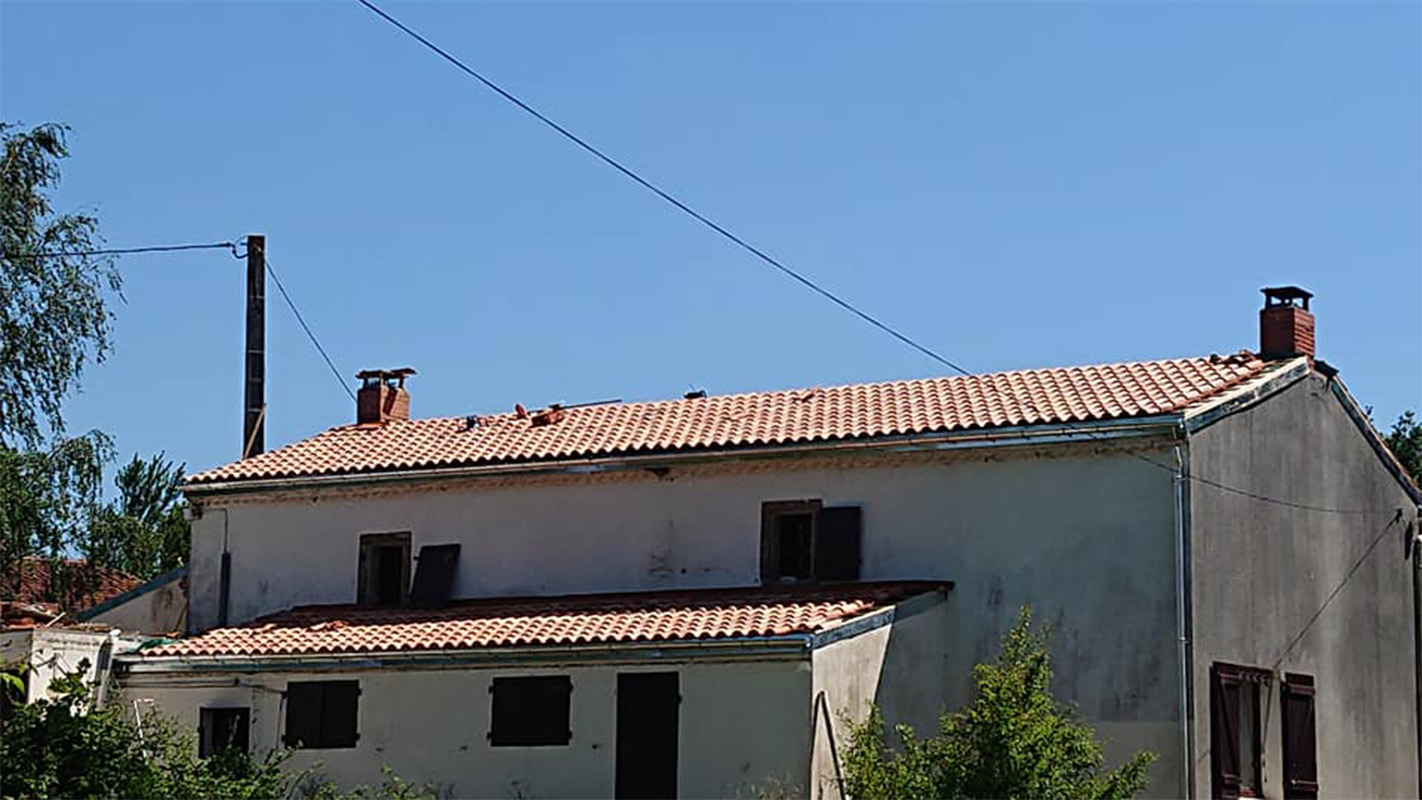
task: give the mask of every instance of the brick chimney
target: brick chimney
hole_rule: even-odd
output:
[[[363,381],[357,393],[357,424],[382,423],[394,420],[408,420],[410,416],[410,397],[404,386],[406,377],[416,374],[414,369],[406,367],[392,370],[365,370],[358,373],[357,378]]]
[[[1260,310],[1260,355],[1267,360],[1290,358],[1302,355],[1312,359],[1315,355],[1315,319],[1308,307],[1313,294],[1297,286],[1262,288],[1266,305]]]

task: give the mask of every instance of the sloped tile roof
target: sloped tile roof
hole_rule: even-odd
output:
[[[5,601],[4,611],[0,613],[6,624],[20,624],[23,619],[36,618],[35,614],[50,613],[56,616],[60,611],[74,613],[99,604],[130,590],[143,583],[141,579],[116,569],[92,565],[81,559],[54,559],[43,557],[24,557],[13,573],[0,578],[0,601]]]
[[[438,609],[374,608],[349,605],[304,606],[270,615],[237,627],[216,629],[192,638],[143,650],[131,657],[261,657],[449,651],[528,646],[687,641],[773,636],[817,632],[856,616],[891,605],[919,594],[946,589],[949,584],[925,582],[891,582],[810,587],[761,587],[532,598],[465,600]]]
[[[1037,424],[1081,422],[1165,414],[1183,410],[1265,370],[1267,363],[1248,353],[1236,355],[1033,370],[647,402],[623,403],[566,409],[562,420],[542,427],[514,414],[485,416],[471,429],[462,416],[336,427],[304,441],[189,477],[189,485],[257,479],[289,478],[476,465],[510,464],[623,455],[779,445]]]

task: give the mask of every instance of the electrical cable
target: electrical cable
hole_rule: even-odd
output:
[[[272,278],[279,292],[301,327],[328,367],[342,389],[350,397],[352,401],[356,401],[356,396],[342,377],[342,373],[337,368],[285,288],[275,270],[269,255],[264,254],[264,262],[268,273]]]
[[[528,104],[367,0],[357,0],[364,6],[494,92],[647,190],[769,265],[885,333],[943,365],[965,376],[972,374],[949,359],[871,315],[750,243],[669,193]]]
[[[145,246],[141,247],[34,253],[6,253],[2,256],[7,259],[77,257],[92,256],[185,251],[211,249],[227,249],[236,255],[236,242],[219,242],[217,243],[204,243]]]

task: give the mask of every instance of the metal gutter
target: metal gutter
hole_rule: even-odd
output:
[[[1312,368],[1307,357],[1299,357],[1286,362],[1286,366],[1275,367],[1273,372],[1266,370],[1263,374],[1245,382],[1239,387],[1224,394],[1216,401],[1186,412],[1183,416],[1186,434],[1192,434],[1226,417],[1244,410],[1287,388],[1312,373]]]
[[[378,654],[266,656],[169,656],[147,657],[131,653],[116,657],[121,675],[168,674],[206,674],[271,671],[316,672],[406,669],[447,669],[495,666],[521,666],[623,662],[641,663],[692,660],[797,660],[807,658],[814,640],[811,634],[791,634],[778,636],[668,642],[611,643],[594,645],[557,645],[533,647],[506,647],[459,651],[395,652]]]
[[[1332,393],[1342,404],[1346,412],[1382,462],[1385,468],[1403,488],[1415,504],[1422,505],[1422,491],[1411,479],[1404,468],[1384,442],[1382,437],[1341,381],[1336,376],[1328,379],[1328,385]]]
[[[1090,421],[1063,425],[1032,425],[932,434],[913,434],[790,445],[775,445],[664,452],[660,453],[507,464],[490,464],[331,475],[312,475],[287,478],[233,480],[185,485],[183,490],[189,498],[332,487],[349,487],[446,479],[544,475],[593,474],[644,470],[665,466],[741,460],[770,460],[820,454],[869,453],[906,453],[1022,445],[1043,445],[1174,434],[1183,417],[1179,413],[1117,420]]]
[[[187,565],[183,565],[148,581],[132,589],[115,596],[101,603],[74,615],[77,621],[86,621],[98,615],[163,586],[186,575],[188,569]]]
[[[953,582],[945,582],[941,588],[924,592],[885,608],[855,617],[839,625],[813,635],[809,648],[814,650],[899,622],[904,621],[946,602],[946,593],[953,588]]]

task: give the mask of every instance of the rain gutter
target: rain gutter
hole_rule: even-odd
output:
[[[874,454],[897,454],[1025,445],[1048,445],[1178,434],[1184,416],[1178,413],[1121,420],[1092,421],[1059,425],[1032,425],[936,434],[915,434],[820,442],[801,445],[774,445],[690,451],[668,451],[648,454],[507,464],[500,463],[329,475],[311,475],[286,478],[228,480],[185,485],[184,492],[190,498],[301,489],[353,487],[446,479],[459,479],[521,475],[549,475],[594,474],[645,470],[672,465],[691,465],[710,462],[771,460],[821,454],[869,453]]]

